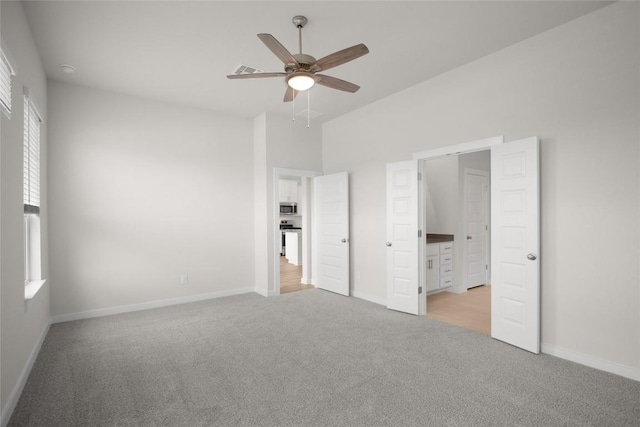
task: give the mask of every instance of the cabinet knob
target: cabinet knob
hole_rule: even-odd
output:
[[[346,243],[348,241],[346,240],[348,239],[345,238],[341,239],[342,244],[343,243]]]
[[[537,258],[536,254],[532,253],[530,253],[527,255],[527,259],[529,260],[533,260],[532,261],[537,259]]]
[[[386,242],[386,246],[389,247],[393,246],[392,245],[392,243],[390,242]]]

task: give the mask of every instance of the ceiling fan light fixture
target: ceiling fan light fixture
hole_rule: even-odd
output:
[[[310,89],[315,83],[315,79],[311,73],[303,72],[295,72],[290,75],[287,80],[287,84],[292,88],[297,91],[304,91]]]

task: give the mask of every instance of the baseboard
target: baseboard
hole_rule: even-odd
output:
[[[56,323],[100,317],[144,310],[200,301],[242,294],[249,293],[256,291],[254,288],[241,288],[231,290],[200,294],[162,300],[159,300],[136,304],[80,312],[58,315],[52,317],[52,323]]]
[[[258,294],[264,297],[268,297],[270,292],[263,289],[255,288],[253,291]]]
[[[553,345],[543,343],[541,346],[541,351],[546,354],[567,360],[597,369],[625,377],[633,380],[640,381],[640,369],[620,364],[610,361],[594,357]]]
[[[50,323],[47,323],[44,329],[26,362],[26,363],[10,396],[5,407],[0,416],[0,426],[5,427],[7,426],[20,397],[30,373],[36,360],[50,327]]]
[[[353,297],[368,301],[377,304],[385,306],[387,305],[387,302],[385,298],[382,298],[365,292],[353,291],[352,294]]]
[[[267,297],[275,296],[280,295],[279,290],[278,291],[274,290],[270,291],[265,291],[264,289],[260,289],[256,288],[252,291],[262,296]]]

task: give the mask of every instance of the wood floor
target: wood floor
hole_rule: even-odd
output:
[[[296,266],[288,262],[284,256],[280,256],[280,294],[295,292],[314,288],[314,285],[306,285],[301,283],[302,273],[302,266]]]
[[[469,290],[465,293],[460,294],[444,291],[427,297],[427,317],[435,319],[476,331],[487,335],[491,334],[491,286],[480,286]]]

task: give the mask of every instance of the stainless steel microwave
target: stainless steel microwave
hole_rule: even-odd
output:
[[[280,214],[283,215],[292,215],[297,214],[297,203],[291,202],[280,202]]]

